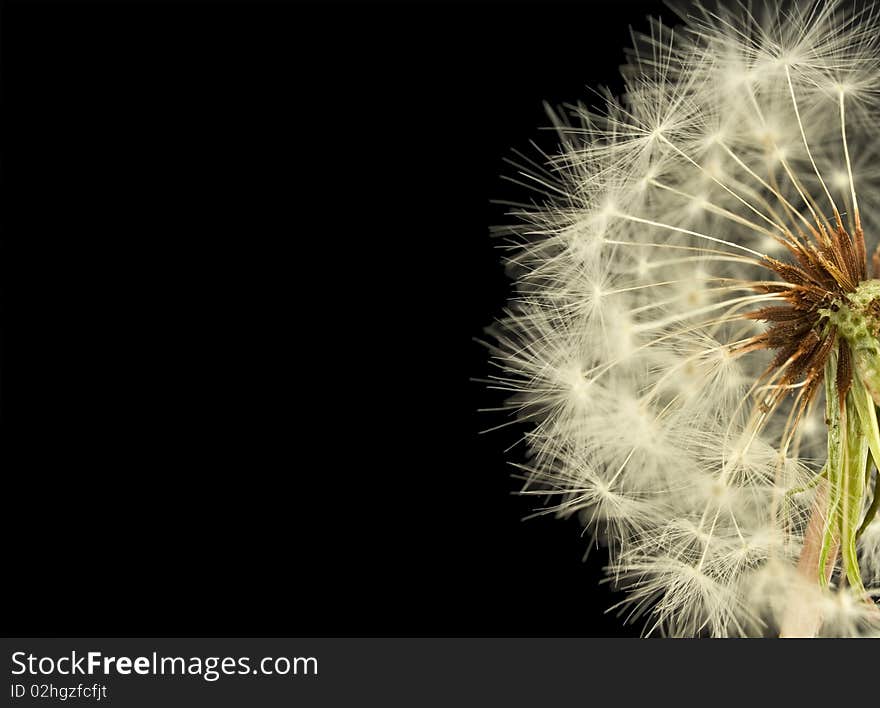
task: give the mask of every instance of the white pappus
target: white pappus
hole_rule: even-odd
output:
[[[615,609],[625,621],[640,621],[647,636],[875,636],[880,634],[880,539],[875,461],[880,455],[875,405],[880,401],[880,260],[876,255],[880,210],[880,19],[873,5],[770,0],[729,6],[692,4],[678,11],[679,26],[651,19],[627,55],[620,98],[603,90],[589,103],[549,110],[559,143],[558,153],[522,163],[517,180],[529,182],[536,198],[512,210],[515,224],[503,230],[505,256],[516,281],[505,315],[490,326],[493,371],[487,383],[505,393],[511,423],[522,423],[528,454],[515,462],[541,514],[578,515],[596,542],[609,547],[608,579],[622,593]]]

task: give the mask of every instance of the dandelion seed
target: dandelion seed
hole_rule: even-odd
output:
[[[880,14],[872,5],[851,9],[840,2],[770,1],[733,7],[692,5],[675,29],[653,20],[628,53],[622,97],[551,113],[561,148],[544,166],[523,165],[518,180],[532,182],[543,204],[516,210],[518,244],[508,257],[517,288],[505,316],[492,330],[493,386],[509,393],[508,410],[528,427],[524,492],[545,500],[536,513],[577,514],[592,537],[609,547],[608,579],[624,594],[616,607],[625,621],[642,621],[645,633],[678,636],[804,635],[860,636],[880,633],[880,489],[876,470],[880,455],[880,172],[875,127],[880,116]]]

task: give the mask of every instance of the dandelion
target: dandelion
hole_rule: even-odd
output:
[[[515,276],[515,291],[504,317],[493,325],[491,386],[507,392],[511,420],[526,423],[527,460],[520,465],[525,493],[542,500],[537,513],[576,514],[609,552],[608,579],[622,594],[616,610],[625,621],[642,621],[645,633],[675,636],[865,636],[880,633],[880,491],[876,469],[880,454],[880,249],[880,162],[875,137],[880,97],[880,17],[873,6],[851,8],[839,2],[795,3],[770,1],[727,8],[693,5],[675,30],[654,19],[635,39],[622,72],[625,90],[620,99],[603,92],[600,106],[583,104],[549,111],[559,139],[559,153],[520,169],[539,197],[515,209],[516,225],[508,230],[507,260]]]

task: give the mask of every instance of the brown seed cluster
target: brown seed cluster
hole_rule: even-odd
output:
[[[823,381],[826,362],[833,351],[837,350],[837,388],[841,406],[851,386],[853,373],[852,356],[848,343],[819,311],[833,310],[868,277],[866,250],[864,235],[858,220],[852,235],[844,228],[840,217],[836,214],[836,224],[817,222],[808,235],[799,229],[796,235],[789,231],[778,239],[792,256],[793,262],[787,263],[765,256],[761,263],[781,280],[754,286],[758,292],[779,294],[785,305],[766,307],[747,313],[745,317],[770,323],[767,331],[753,337],[738,349],[738,353],[763,349],[773,350],[777,353],[761,377],[762,381],[773,381],[774,393],[761,404],[768,411],[774,409],[790,391],[797,390],[796,421],[814,398]],[[872,258],[875,277],[880,270],[880,248]]]

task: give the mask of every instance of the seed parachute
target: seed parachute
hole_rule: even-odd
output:
[[[628,52],[620,98],[604,90],[587,103],[550,110],[560,149],[540,160],[522,160],[516,180],[529,182],[535,198],[511,210],[513,225],[501,230],[507,263],[516,280],[505,314],[490,327],[493,370],[488,385],[505,392],[511,422],[522,422],[528,453],[516,463],[541,513],[578,517],[609,553],[608,579],[622,594],[616,610],[624,621],[640,621],[647,636],[880,636],[880,490],[878,486],[880,378],[880,147],[880,19],[874,5],[771,1],[730,5],[687,5],[675,28],[653,19]]]

